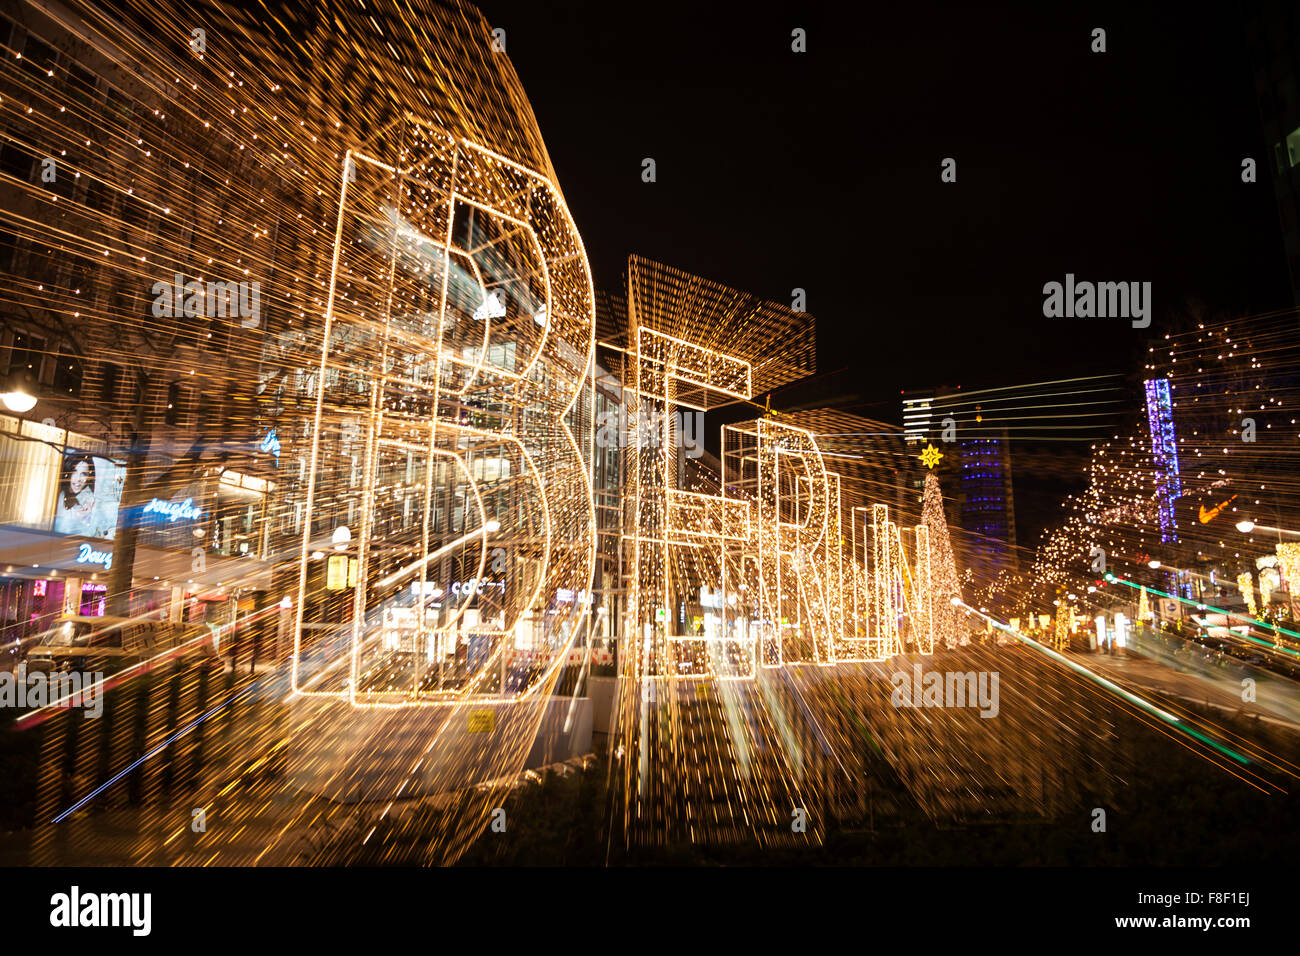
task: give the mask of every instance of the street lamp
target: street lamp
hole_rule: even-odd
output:
[[[30,411],[37,403],[37,398],[25,390],[21,384],[14,384],[0,396],[6,408],[13,412],[24,413]]]
[[[0,400],[8,410],[20,413],[29,412],[37,403],[39,386],[32,365],[22,368],[16,368],[0,378]]]
[[[1256,530],[1273,531],[1279,535],[1279,541],[1282,534],[1296,536],[1300,536],[1300,532],[1280,527],[1261,525],[1248,520],[1244,520],[1236,525],[1237,529],[1243,533],[1250,533]]]
[[[1148,562],[1148,567],[1152,569],[1158,569],[1161,567],[1161,563],[1158,559],[1153,559]]]

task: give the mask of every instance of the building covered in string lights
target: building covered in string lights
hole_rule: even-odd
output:
[[[0,14],[0,285],[0,370],[6,399],[0,425],[0,645],[42,630],[59,614],[155,616],[178,621],[226,620],[257,602],[272,587],[272,495],[283,482],[277,430],[258,402],[269,331],[285,324],[286,309],[268,292],[285,265],[285,222],[310,207],[306,195],[289,214],[280,173],[254,161],[251,149],[208,108],[202,122],[176,94],[183,80],[199,80],[198,61],[169,73],[160,61],[136,65],[110,37],[116,29],[97,6],[17,3]]]

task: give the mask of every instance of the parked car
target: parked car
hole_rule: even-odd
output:
[[[114,673],[169,651],[184,647],[183,655],[196,654],[216,661],[211,635],[187,628],[179,623],[99,616],[63,615],[51,629],[40,634],[34,639],[26,657],[27,674],[67,671]],[[187,641],[192,641],[192,646],[185,647]]]

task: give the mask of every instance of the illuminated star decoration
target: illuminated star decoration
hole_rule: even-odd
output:
[[[931,470],[935,468],[944,454],[931,444],[928,444],[919,456],[920,460]]]

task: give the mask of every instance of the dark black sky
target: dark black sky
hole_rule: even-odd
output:
[[[1004,385],[1093,372],[1130,370],[1149,337],[1183,310],[1189,295],[1228,312],[1258,311],[1291,305],[1239,9],[1086,4],[1073,11],[1050,3],[974,10],[970,4],[482,3],[488,21],[507,30],[507,50],[528,92],[600,285],[617,288],[629,251],[642,254],[787,304],[793,287],[804,287],[818,323],[820,371],[846,368],[853,389],[874,400],[856,411],[898,421],[898,389],[933,384]],[[1120,320],[1047,320],[1042,315],[1042,285],[1070,273],[1095,280],[1152,281],[1156,321],[1145,333]],[[1246,155],[1259,160],[1259,183],[1242,184],[1239,166]],[[958,160],[958,183],[939,182],[943,157]],[[790,52],[791,29],[807,29],[808,53]],[[1106,28],[1108,52],[1089,52],[1093,27]],[[644,156],[657,160],[657,183],[639,178]]]

